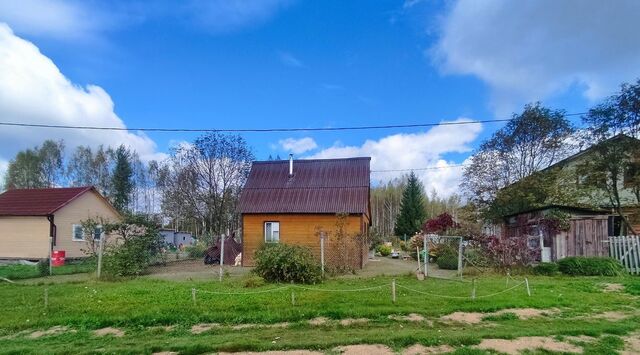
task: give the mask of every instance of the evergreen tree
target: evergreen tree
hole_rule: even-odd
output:
[[[402,197],[400,212],[397,218],[395,228],[395,235],[400,236],[406,235],[409,236],[413,236],[416,232],[420,231],[422,225],[426,219],[426,215],[424,205],[424,196],[423,187],[414,172],[411,172],[408,178],[407,184],[403,192]]]
[[[122,145],[117,148],[115,155],[115,166],[112,178],[112,200],[115,208],[120,211],[126,211],[128,208],[133,188],[133,171],[131,163],[131,153]]]

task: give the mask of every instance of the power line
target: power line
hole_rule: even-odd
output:
[[[106,131],[131,131],[154,132],[217,132],[234,133],[267,132],[298,132],[331,131],[365,130],[382,129],[411,128],[421,128],[439,126],[453,126],[473,124],[507,122],[513,119],[487,119],[489,120],[464,121],[433,123],[404,124],[386,125],[354,126],[332,127],[316,127],[306,128],[302,127],[290,128],[225,128],[218,129],[210,128],[170,128],[148,127],[110,127],[90,126],[68,125],[45,124],[13,122],[0,122],[0,126],[39,128],[68,129],[93,130]],[[570,113],[564,115],[566,116],[577,116],[587,114],[584,112],[579,113]]]

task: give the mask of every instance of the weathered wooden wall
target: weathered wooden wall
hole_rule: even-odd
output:
[[[320,253],[320,241],[317,231],[321,229],[332,234],[336,227],[337,217],[333,214],[244,214],[242,218],[242,239],[243,247],[242,266],[254,266],[253,258],[256,250],[265,243],[264,228],[264,222],[280,222],[280,243],[307,246],[319,259]],[[361,215],[348,215],[346,223],[346,233],[352,236],[367,233],[368,217]],[[357,243],[346,243],[351,248],[355,249],[349,252],[353,255],[361,255],[356,266],[361,268],[366,260],[368,246]],[[330,247],[327,244],[326,253]],[[360,251],[354,248],[361,248]],[[329,254],[326,259],[329,260]]]
[[[600,256],[605,257],[609,255],[607,242],[608,238],[608,221],[606,216],[600,217],[577,219],[570,220],[570,228],[568,232],[562,233],[555,237],[552,254],[558,259],[569,256]]]

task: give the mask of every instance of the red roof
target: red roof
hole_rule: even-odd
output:
[[[298,160],[293,161],[293,177],[289,176],[289,160],[254,162],[239,201],[239,213],[360,213],[369,214],[370,164],[370,157],[365,158]]]
[[[20,189],[8,190],[0,195],[0,216],[46,216],[53,213],[84,193],[91,190],[95,191],[95,187],[87,187],[59,188],[27,189]]]

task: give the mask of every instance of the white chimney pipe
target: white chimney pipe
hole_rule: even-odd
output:
[[[293,175],[293,154],[289,154],[289,176],[292,177]]]

